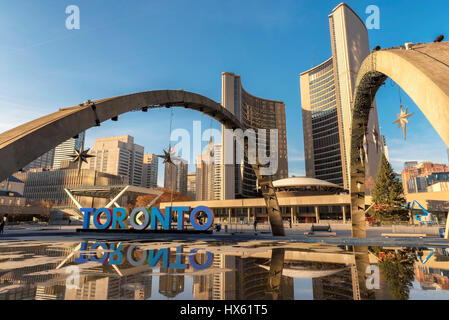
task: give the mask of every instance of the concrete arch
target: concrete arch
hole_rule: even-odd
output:
[[[83,131],[98,125],[102,122],[131,111],[137,111],[148,108],[180,106],[202,112],[211,116],[230,128],[241,128],[242,126],[236,117],[218,103],[201,95],[180,90],[159,90],[139,93],[98,100],[66,108],[62,108],[58,111],[27,123],[0,134],[0,158],[2,162],[0,169],[0,181],[6,178],[52,148]]]
[[[365,218],[365,194],[364,190],[365,166],[363,159],[363,138],[366,132],[370,109],[374,98],[380,86],[389,78],[396,82],[410,97],[420,109],[449,148],[449,42],[436,43],[418,44],[414,45],[408,50],[404,47],[394,48],[372,52],[364,61],[359,71],[355,86],[352,110],[351,161],[351,180],[350,184],[351,196],[352,232],[354,237],[366,237]]]
[[[99,126],[101,122],[108,120],[130,111],[144,111],[154,108],[179,106],[199,111],[212,117],[223,124],[227,128],[240,128],[245,129],[244,125],[230,112],[218,103],[201,95],[181,90],[158,90],[126,95],[93,101],[89,101],[73,107],[63,108],[56,112],[39,118],[0,134],[0,182],[59,144],[94,126]],[[271,177],[261,176],[257,165],[253,165],[260,186],[267,205],[267,210],[272,229],[273,235],[281,236],[285,235],[278,201],[272,184]]]

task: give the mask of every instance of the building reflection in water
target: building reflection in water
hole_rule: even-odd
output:
[[[77,264],[71,254],[80,245],[67,243],[49,244],[21,244],[0,247],[0,299],[79,300],[151,299],[152,293],[152,280],[159,281],[158,292],[166,298],[175,298],[184,292],[187,298],[202,300],[290,300],[295,298],[294,279],[310,279],[313,290],[313,299],[324,300],[409,299],[411,290],[449,290],[449,258],[446,249],[430,249],[328,246],[285,248],[270,248],[251,252],[226,250],[212,255],[207,249],[194,252],[194,262],[191,250],[180,247],[166,250],[168,258],[150,266],[143,247],[133,249],[133,264],[125,259],[118,264],[103,263]],[[58,270],[62,263],[66,266],[78,265],[80,269],[79,287],[75,289],[66,286],[67,275],[62,268]],[[369,266],[379,267],[379,288],[373,289],[366,286],[370,274],[366,272]],[[186,277],[193,277],[193,288],[190,282],[185,282]],[[413,279],[420,283],[419,288],[413,287]],[[124,254],[129,247],[125,244],[123,248]]]
[[[161,267],[160,270],[161,275],[159,277],[159,293],[163,295],[168,298],[173,298],[184,291],[184,274],[185,272],[183,268],[179,268]],[[174,261],[179,258],[180,265],[185,265],[185,257],[178,252],[170,251],[170,261]]]
[[[294,296],[293,278],[282,276],[282,272],[284,259],[284,249],[272,249],[271,258],[243,258],[239,256],[227,254],[215,254],[214,259],[213,268],[218,271],[213,274],[194,276],[194,299],[209,300],[265,300],[269,299],[292,300]]]

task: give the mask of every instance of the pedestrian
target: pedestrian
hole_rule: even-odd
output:
[[[4,226],[5,224],[4,217],[2,217],[0,223],[0,234],[3,234]]]
[[[256,233],[257,229],[257,219],[254,219],[254,230]]]
[[[290,230],[292,227],[292,221],[290,218],[288,219],[289,221]]]
[[[5,226],[8,220],[8,214],[6,214],[4,215],[2,221],[3,219],[3,223],[4,225],[2,226]]]

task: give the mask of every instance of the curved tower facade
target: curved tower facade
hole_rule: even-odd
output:
[[[350,182],[350,169],[351,111],[355,81],[362,62],[370,53],[368,33],[365,24],[355,12],[346,3],[340,3],[329,16],[332,57],[318,66],[304,72],[300,76],[301,98],[303,121],[306,170],[306,175],[338,184],[349,190]],[[369,195],[374,183],[378,165],[383,149],[379,127],[376,102],[374,101],[371,109],[366,136],[368,155],[366,170],[365,190]]]
[[[340,119],[338,109],[335,76],[333,58],[331,58],[320,65],[302,74],[301,75],[301,93],[303,108],[303,128],[306,141],[305,148],[306,175],[312,177],[339,185],[344,185],[344,169],[342,165],[342,158],[344,157],[341,146],[341,129],[339,125]]]
[[[265,150],[268,155],[270,148],[269,129],[278,129],[277,152],[277,169],[275,173],[272,177],[275,180],[288,177],[288,164],[287,151],[286,128],[285,105],[283,102],[259,98],[250,94],[242,88],[240,76],[229,72],[222,73],[222,105],[231,112],[248,128],[254,129],[257,134],[259,129],[267,129],[267,136],[257,135],[257,148]],[[222,199],[230,199],[246,197],[253,197],[257,196],[257,179],[251,167],[248,163],[248,159],[244,158],[244,163],[238,164],[223,164],[222,195]],[[226,137],[223,133],[222,138],[223,144],[223,159],[226,159]]]

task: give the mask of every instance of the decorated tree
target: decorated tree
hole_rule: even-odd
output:
[[[374,208],[374,216],[381,220],[405,220],[408,216],[408,210],[402,207],[405,202],[403,187],[399,180],[395,176],[395,174],[390,164],[383,153],[379,165],[378,172],[376,178],[376,182],[372,194],[372,200],[375,205]]]
[[[394,253],[396,252],[391,252],[388,257],[379,263],[380,269],[385,279],[388,284],[389,290],[392,295],[394,299],[401,300],[408,300],[409,298],[410,289],[413,287],[414,273],[414,263],[412,258],[408,257],[406,253],[402,252]]]

